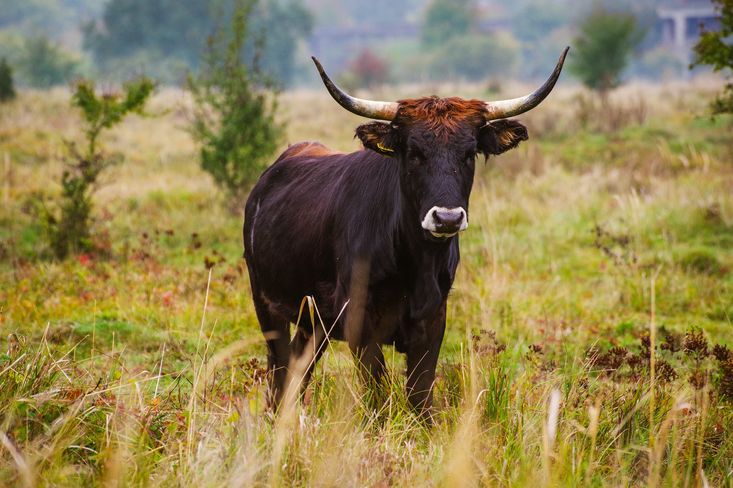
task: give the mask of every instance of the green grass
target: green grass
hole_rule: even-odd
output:
[[[265,351],[252,305],[241,249],[241,216],[228,213],[211,181],[199,170],[181,109],[188,102],[176,92],[164,92],[152,102],[157,118],[131,118],[103,142],[128,156],[125,163],[111,170],[96,197],[96,232],[109,243],[110,257],[79,256],[60,263],[47,259],[42,232],[30,201],[36,194],[56,195],[63,154],[62,139],[78,135],[66,92],[26,93],[0,114],[0,164],[6,151],[11,159],[10,179],[2,166],[0,235],[0,485],[41,486],[249,486],[253,485],[392,486],[703,486],[733,486],[733,361],[699,352],[700,330],[711,353],[714,344],[733,346],[733,208],[730,119],[704,116],[710,88],[700,84],[644,88],[648,105],[644,121],[630,120],[614,131],[579,125],[573,91],[559,92],[526,118],[531,140],[513,152],[478,166],[472,201],[470,229],[461,237],[462,261],[449,305],[448,326],[435,385],[436,425],[423,425],[408,408],[404,396],[404,359],[389,348],[385,401],[374,411],[343,343],[330,344],[303,402],[286,409],[276,420],[264,412]],[[287,143],[316,138],[340,150],[354,149],[353,128],[362,121],[338,109],[322,92],[285,93],[282,117],[290,121]],[[651,331],[655,347],[644,345]]]

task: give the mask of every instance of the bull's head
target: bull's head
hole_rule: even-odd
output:
[[[322,79],[331,96],[344,108],[358,115],[390,122],[371,122],[358,127],[356,133],[366,148],[398,160],[400,168],[400,182],[408,212],[414,215],[429,240],[447,240],[468,227],[468,201],[473,183],[475,158],[479,152],[485,156],[500,154],[517,146],[520,142],[528,139],[527,129],[518,122],[505,119],[529,111],[543,101],[552,90],[561,72],[568,48],[560,56],[553,73],[541,87],[529,95],[514,99],[488,102],[484,101],[432,97],[386,102],[361,99],[349,95],[332,82],[317,59],[313,58]]]

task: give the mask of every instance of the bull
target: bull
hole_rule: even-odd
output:
[[[386,369],[382,345],[392,345],[406,356],[408,402],[422,415],[430,415],[436,366],[446,325],[446,304],[459,262],[459,234],[469,226],[468,211],[477,155],[488,157],[506,152],[529,138],[526,127],[510,118],[533,109],[549,95],[560,75],[568,49],[564,49],[551,76],[535,92],[520,98],[489,102],[473,99],[428,97],[388,102],[360,99],[347,94],[333,83],[316,58],[312,58],[328,92],[339,105],[357,115],[386,122],[371,121],[355,129],[364,149],[348,154],[334,151],[315,141],[290,145],[260,177],[246,203],[243,231],[244,249],[255,310],[268,348],[269,402],[275,409],[281,402],[297,358],[308,354],[307,364],[297,379],[304,389],[327,340],[346,340],[365,379],[378,385]],[[318,314],[303,314],[303,297],[309,297],[318,306]],[[296,324],[292,340],[290,336],[290,323]]]

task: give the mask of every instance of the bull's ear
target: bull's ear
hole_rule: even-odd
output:
[[[490,155],[497,155],[505,152],[518,146],[520,142],[528,139],[528,133],[526,127],[519,123],[513,120],[497,120],[489,123],[480,129],[478,139],[478,150],[487,156]]]
[[[361,141],[365,148],[369,149],[386,156],[394,156],[398,153],[397,142],[397,136],[396,131],[390,123],[375,122],[371,122],[357,127],[356,131],[356,135]]]

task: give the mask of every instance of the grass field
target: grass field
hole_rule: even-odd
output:
[[[149,107],[154,117],[130,119],[104,139],[108,149],[124,152],[126,162],[109,170],[96,196],[96,236],[109,256],[80,255],[59,263],[48,258],[34,201],[55,195],[63,166],[64,138],[80,138],[79,120],[69,107],[67,91],[23,93],[17,102],[0,107],[0,199],[0,485],[35,486],[631,486],[733,486],[733,351],[733,276],[733,118],[707,116],[707,103],[719,84],[700,82],[659,86],[630,85],[615,94],[611,109],[594,107],[576,88],[562,88],[535,111],[519,118],[529,126],[531,140],[506,155],[478,165],[471,205],[471,227],[461,237],[463,259],[449,305],[448,325],[436,386],[436,425],[423,425],[408,409],[402,392],[404,359],[387,347],[390,370],[389,397],[378,412],[368,408],[347,348],[340,343],[331,344],[302,403],[274,420],[264,412],[265,352],[250,297],[241,244],[241,216],[230,213],[209,178],[197,166],[196,148],[185,129],[187,99],[175,90],[160,93]],[[323,92],[285,93],[282,117],[289,122],[287,142],[316,139],[343,151],[358,148],[352,131],[362,120],[338,108]],[[482,95],[480,87],[438,87],[441,94]],[[425,87],[404,87],[397,96],[424,95]],[[397,89],[376,96],[396,97]]]

